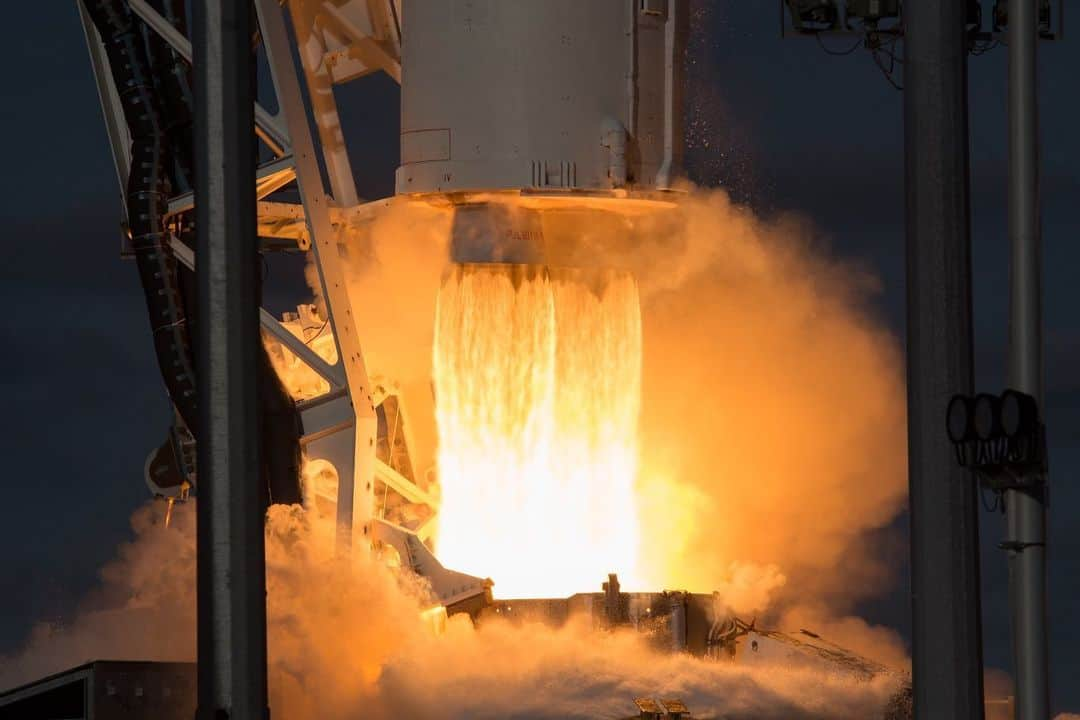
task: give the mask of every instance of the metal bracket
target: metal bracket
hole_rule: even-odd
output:
[[[1023,490],[1034,489],[1045,485],[1045,475],[1041,472],[1032,472],[1004,465],[984,468],[972,468],[982,487],[997,492],[1011,489],[1016,490]]]
[[[376,70],[380,69],[384,71],[400,84],[401,80],[401,69],[400,56],[395,56],[393,48],[388,49],[376,38],[364,32],[359,28],[339,9],[331,3],[324,3],[321,8],[323,13],[336,25],[351,43],[351,52],[355,52],[366,67]],[[335,82],[341,81],[335,77]]]
[[[998,548],[1004,550],[1012,552],[1022,552],[1029,547],[1046,547],[1046,542],[1005,541],[998,543]]]
[[[256,199],[261,200],[292,182],[295,178],[295,172],[292,155],[285,155],[260,165],[256,171]],[[188,211],[194,208],[194,195],[193,190],[173,197],[169,201],[169,207],[166,217],[171,216]]]
[[[398,553],[402,563],[418,575],[428,579],[431,584],[432,591],[441,604],[448,607],[481,595],[489,602],[493,581],[446,569],[435,557],[416,534],[406,529],[383,520],[376,520],[373,527],[373,536],[375,540],[394,548]]]

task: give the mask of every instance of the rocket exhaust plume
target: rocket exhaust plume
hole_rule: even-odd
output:
[[[545,267],[450,265],[451,213],[416,203],[391,203],[384,214],[350,231],[348,257],[351,303],[373,372],[400,380],[412,399],[434,401],[429,437],[439,442],[430,463],[442,500],[436,543],[446,566],[492,577],[498,596],[556,596],[593,590],[613,570],[627,588],[717,591],[731,610],[781,630],[806,628],[871,659],[900,667],[907,661],[898,635],[853,617],[859,601],[888,589],[893,574],[883,535],[905,498],[902,371],[897,343],[866,308],[873,278],[820,252],[799,223],[760,220],[719,192],[690,191],[668,214],[640,215],[570,211],[541,214]],[[451,617],[445,634],[435,638],[418,618],[431,599],[398,584],[409,582],[360,552],[351,573],[326,556],[333,527],[323,528],[318,505],[272,509],[268,520],[269,644],[274,713],[335,718],[622,717],[638,694],[682,698],[700,717],[873,718],[895,688],[795,668],[755,668],[654,653],[631,635],[592,635],[573,625],[559,630]],[[37,630],[21,653],[0,660],[0,685],[96,658],[189,659],[194,656],[192,508],[178,505],[169,529],[150,510],[138,513],[137,540],[103,576],[102,602],[58,628]],[[317,313],[290,328],[324,358],[323,314]],[[289,389],[301,398],[320,391],[299,371]],[[294,359],[282,351],[276,365],[296,371]],[[305,484],[314,485],[321,474],[311,467]]]
[[[906,661],[902,643],[891,632],[844,620],[860,600],[891,588],[891,561],[867,535],[890,525],[906,498],[904,411],[902,368],[895,338],[882,328],[868,302],[878,286],[865,270],[822,253],[807,223],[786,216],[764,221],[723,193],[689,187],[663,212],[641,212],[632,202],[610,209],[545,205],[537,198],[483,196],[475,208],[394,201],[372,220],[351,230],[347,263],[352,306],[372,374],[396,378],[409,390],[409,402],[436,402],[410,418],[436,450],[428,463],[441,499],[435,549],[445,566],[494,579],[497,597],[550,597],[592,591],[613,570],[627,589],[674,588],[720,594],[735,613],[786,620],[783,627],[812,625],[840,644],[893,664]],[[624,322],[615,299],[631,292],[641,327],[624,331],[623,341],[641,348],[620,355],[599,330]],[[624,438],[630,457],[616,475],[608,471],[590,424]],[[638,379],[622,380],[640,351],[640,412],[613,401],[638,398]],[[477,260],[542,264],[544,268],[492,264],[454,265]],[[597,565],[584,579],[574,576],[585,562]]]
[[[434,349],[434,375],[442,500],[437,551],[447,566],[494,578],[499,597],[559,597],[589,589],[612,570],[631,583],[636,581],[639,538],[634,486],[637,461],[637,430],[641,389],[641,321],[636,283],[628,273],[525,265],[453,265],[438,295]]]

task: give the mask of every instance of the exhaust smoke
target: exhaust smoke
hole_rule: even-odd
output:
[[[902,667],[908,660],[897,634],[851,616],[859,601],[888,590],[894,574],[887,553],[866,539],[893,521],[905,499],[903,387],[897,343],[865,308],[874,280],[856,267],[830,259],[809,241],[805,226],[787,220],[763,222],[718,192],[689,191],[675,208],[659,214],[541,212],[545,270],[450,265],[451,212],[391,202],[385,213],[353,233],[348,250],[350,293],[371,369],[435,397],[431,425],[438,419],[437,474],[445,512],[436,540],[446,564],[493,577],[498,595],[596,591],[608,571],[617,570],[626,585],[719,592],[730,608],[781,630],[808,627],[865,656]],[[749,717],[874,717],[893,689],[791,668],[747,668],[655,654],[632,637],[489,622],[474,630],[464,618],[451,618],[444,636],[433,636],[420,616],[428,601],[420,588],[362,556],[348,569],[314,551],[327,542],[309,511],[275,507],[268,524],[270,650],[275,709],[332,717],[507,717],[585,717],[628,714],[631,695],[680,696],[702,717],[739,713]],[[193,659],[194,574],[186,529],[191,505],[177,509],[171,529],[141,512],[138,536],[104,578],[103,607],[124,621],[99,623],[100,612],[88,612],[46,632],[38,629],[23,652],[5,660],[4,683],[96,658]],[[523,555],[553,576],[534,586],[530,573],[494,565]],[[482,547],[457,503],[478,523],[493,523],[502,534]],[[499,477],[500,464],[542,484],[514,483]],[[526,350],[509,357],[493,351],[510,337]],[[501,516],[483,517],[484,493],[498,501]],[[545,509],[532,527],[533,505]],[[474,552],[490,559],[469,565]]]
[[[428,600],[423,584],[360,553],[347,568],[325,551],[333,528],[321,527],[318,515],[296,506],[273,506],[267,516],[268,641],[270,701],[276,717],[336,720],[409,718],[413,720],[591,720],[632,715],[634,697],[681,697],[702,720],[735,716],[765,720],[845,720],[877,717],[897,685],[889,677],[861,683],[846,675],[781,664],[749,667],[654,652],[632,630],[597,635],[577,623],[553,631],[547,626],[490,621],[475,629],[465,615],[452,616],[439,634],[423,616]],[[133,517],[136,538],[102,574],[102,586],[79,615],[61,627],[40,626],[20,653],[0,659],[0,687],[4,688],[93,659],[185,661],[195,660],[194,502],[176,507],[173,525],[164,528],[161,506],[147,505]]]

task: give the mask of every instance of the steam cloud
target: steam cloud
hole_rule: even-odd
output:
[[[188,660],[194,658],[196,645],[194,589],[195,541],[194,507],[177,506],[170,529],[164,528],[162,506],[147,505],[137,511],[130,520],[136,539],[119,547],[116,558],[100,570],[100,587],[82,600],[74,618],[64,623],[40,623],[33,627],[22,649],[12,657],[0,657],[0,688],[8,688],[88,661],[100,659],[132,659],[152,661]]]
[[[893,665],[904,663],[904,650],[896,634],[844,616],[860,600],[888,590],[891,573],[866,544],[867,533],[890,524],[906,500],[905,404],[901,358],[895,341],[866,310],[874,279],[851,265],[831,260],[814,248],[807,229],[792,218],[766,224],[730,202],[724,193],[692,194],[679,212],[641,221],[622,243],[598,236],[596,242],[634,270],[643,286],[645,366],[641,481],[646,493],[687,497],[676,523],[663,517],[666,502],[644,518],[658,524],[649,534],[674,541],[650,544],[658,553],[645,564],[664,574],[654,580],[699,591],[728,590],[728,602],[741,613],[771,612],[782,627],[813,627],[839,643]]]
[[[736,713],[742,718],[876,718],[896,686],[886,677],[868,683],[804,668],[749,668],[653,653],[631,632],[596,637],[573,626],[555,631],[539,626],[515,627],[496,621],[475,629],[463,616],[452,617],[441,635],[420,619],[425,588],[362,555],[347,569],[327,555],[323,528],[313,527],[302,508],[275,506],[268,515],[267,537],[269,677],[273,712],[279,717],[453,719],[480,718],[620,718],[633,713],[633,697],[681,697],[702,719]],[[193,660],[194,628],[193,503],[175,510],[173,527],[163,528],[160,507],[145,507],[136,514],[136,540],[121,550],[120,558],[101,575],[112,622],[90,609],[67,628],[37,632],[20,656],[6,659],[0,682],[5,687],[90,659]]]
[[[553,265],[602,266],[631,270],[638,279],[642,300],[644,364],[639,491],[647,555],[642,569],[659,588],[719,591],[733,609],[779,629],[810,627],[837,643],[895,666],[908,662],[898,635],[849,615],[858,601],[887,589],[892,573],[865,537],[894,519],[905,499],[904,404],[897,342],[864,310],[873,278],[816,250],[805,227],[792,220],[762,222],[718,192],[689,191],[678,208],[656,215],[607,215],[566,211],[542,214],[539,255]],[[590,717],[624,717],[634,695],[682,697],[700,717],[735,712],[750,718],[875,717],[894,688],[885,680],[865,684],[792,667],[763,671],[653,654],[628,635],[583,639],[580,632],[489,624],[475,630],[455,617],[437,638],[418,619],[423,591],[363,559],[348,573],[316,551],[321,544],[298,508],[273,508],[268,528],[269,639],[275,712],[284,717]],[[133,518],[137,537],[103,573],[103,589],[68,626],[35,629],[26,648],[3,665],[0,684],[8,685],[92,658],[192,659],[194,654],[192,507],[176,511],[173,528],[160,527],[154,510],[144,509]],[[444,210],[391,203],[386,212],[356,233],[348,258],[354,309],[371,371],[429,391],[433,304],[450,251],[451,215]]]
[[[464,228],[469,257],[524,258],[557,266],[616,268],[634,273],[642,296],[644,365],[639,488],[646,553],[640,573],[655,586],[722,593],[733,610],[791,628],[812,627],[836,642],[893,666],[907,665],[906,653],[898,634],[848,615],[859,601],[890,590],[893,572],[866,534],[889,525],[906,502],[905,402],[901,358],[897,342],[867,308],[878,283],[866,270],[831,258],[814,243],[809,226],[793,217],[767,222],[731,202],[726,193],[687,188],[678,208],[659,213],[601,213],[594,209],[543,211],[495,196],[488,198],[503,225]],[[377,308],[386,290],[404,298],[408,309],[388,331],[357,318],[375,356],[391,360],[382,371],[427,389],[430,352],[432,313],[443,268],[453,248],[450,217],[442,210],[402,205],[365,229],[350,255],[354,307]],[[424,352],[395,357],[394,333],[404,332]]]

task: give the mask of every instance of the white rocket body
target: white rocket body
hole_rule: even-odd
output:
[[[566,192],[668,189],[680,163],[682,146],[681,83],[686,0],[409,0],[404,4],[401,76],[401,164],[396,175],[397,194],[455,193],[482,191]]]

